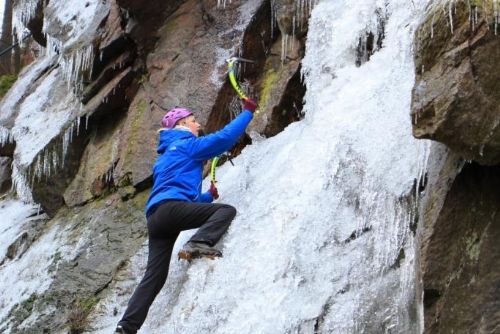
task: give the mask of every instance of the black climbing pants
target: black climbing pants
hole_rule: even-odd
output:
[[[149,250],[147,266],[145,274],[129,301],[126,311],[119,323],[127,333],[136,333],[145,321],[149,308],[166,281],[171,257],[174,244],[180,232],[184,230],[199,228],[189,241],[204,242],[213,247],[226,231],[236,214],[236,209],[230,205],[205,203],[192,203],[177,201],[170,201],[162,204],[148,217],[147,224],[149,239]]]

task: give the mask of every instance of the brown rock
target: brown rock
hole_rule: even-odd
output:
[[[144,0],[116,0],[118,5],[122,8],[127,19],[127,23],[125,29],[135,42],[139,49],[139,53],[142,55],[147,55],[154,45],[158,37],[157,32],[158,28],[164,23],[166,18],[172,14],[185,0],[153,1],[149,1],[146,6]]]
[[[299,53],[302,42],[288,35],[290,46],[286,59],[282,59],[282,40],[285,36],[281,35],[274,44],[271,50],[270,56],[266,59],[266,63],[259,79],[256,84],[259,89],[259,111],[255,116],[249,128],[250,131],[255,131],[269,137],[275,135],[283,130],[288,124],[301,118],[302,100],[305,93],[305,86],[301,83],[300,76],[300,62],[301,58]]]
[[[500,200],[500,167],[484,167],[474,164],[467,164],[453,183],[441,207],[438,201],[432,201],[426,210],[427,218],[422,245],[422,271],[423,278],[425,333],[496,333],[500,327],[500,269],[500,217],[498,213],[498,204]],[[432,212],[439,213],[436,219],[429,219]],[[442,176],[441,182],[446,182],[447,178]]]
[[[153,108],[148,101],[145,91],[141,89],[136,96],[129,108],[123,128],[120,134],[118,149],[119,154],[116,169],[114,173],[117,184],[121,187],[125,187],[131,185],[142,189],[151,185],[151,179],[152,167],[157,155],[156,151],[157,139],[159,124],[158,120],[163,116],[163,112],[157,108]]]
[[[480,20],[474,23],[469,20],[470,9],[465,2],[456,2],[456,10],[452,8],[454,31],[451,35],[448,11],[434,8],[428,13],[427,19],[418,30],[416,41],[417,46],[416,63],[417,76],[413,94],[412,109],[413,135],[418,138],[430,138],[444,143],[466,159],[473,160],[485,165],[500,164],[500,91],[497,84],[500,80],[500,70],[497,66],[500,62],[500,38],[494,34],[494,27],[488,13],[480,13]]]

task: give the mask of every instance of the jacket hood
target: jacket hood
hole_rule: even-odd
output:
[[[159,144],[158,142],[157,153],[159,154],[163,154],[166,150],[170,144],[177,140],[190,138],[195,137],[191,132],[184,130],[176,129],[173,129],[169,130],[162,130],[160,133]]]

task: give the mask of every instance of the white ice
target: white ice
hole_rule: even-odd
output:
[[[47,75],[35,90],[21,103],[19,114],[15,122],[12,132],[17,144],[15,152],[16,161],[22,166],[27,167],[33,161],[37,154],[41,152],[49,142],[61,133],[61,129],[71,121],[75,113],[78,109],[78,102],[75,96],[71,92],[66,89],[60,68],[56,68],[47,74]]]
[[[95,38],[97,29],[109,12],[110,4],[109,0],[89,0],[85,1],[75,0],[51,0],[44,11],[48,19],[44,21],[44,29],[45,33],[58,40],[63,45],[63,53],[67,50],[71,50],[76,49],[82,46],[88,46]]]
[[[0,126],[6,130],[8,134],[1,142],[1,144],[5,144],[9,139],[12,140],[10,132],[10,128],[6,128],[7,123],[12,123],[14,118],[17,116],[18,108],[19,103],[29,95],[31,90],[35,85],[35,81],[49,68],[55,59],[47,57],[34,62],[21,71],[19,75],[20,80],[17,80],[1,101],[0,104]]]
[[[16,304],[21,303],[34,294],[40,294],[46,291],[53,280],[49,267],[53,260],[58,250],[58,246],[61,242],[57,236],[59,231],[53,228],[37,240],[22,257],[14,262],[0,268],[0,276],[4,278],[3,283],[0,287],[0,292],[2,296],[2,301],[0,305],[0,320],[7,316],[7,311],[11,310]],[[9,323],[5,321],[2,321],[2,326]]]
[[[8,247],[12,244],[12,242],[18,238],[22,232],[23,224],[27,217],[37,212],[37,207],[33,205],[23,203],[22,201],[10,199],[11,200],[0,200],[0,215],[2,219],[0,221],[0,262],[3,260],[7,252]]]

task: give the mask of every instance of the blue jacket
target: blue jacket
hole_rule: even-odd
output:
[[[251,111],[245,110],[222,129],[206,136],[197,137],[188,131],[177,129],[161,131],[157,151],[159,155],[153,167],[153,187],[146,206],[146,216],[150,215],[158,205],[168,200],[174,200],[190,202],[212,202],[214,197],[208,192],[201,194],[203,162],[228,151],[237,141],[253,118]]]

